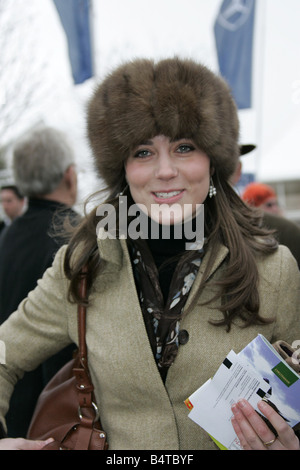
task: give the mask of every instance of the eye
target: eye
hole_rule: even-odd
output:
[[[187,153],[192,151],[196,149],[195,148],[192,144],[185,143],[178,145],[177,152],[180,153]]]
[[[140,149],[136,151],[133,156],[135,158],[145,158],[150,156],[151,154],[151,152],[149,150],[145,149]]]

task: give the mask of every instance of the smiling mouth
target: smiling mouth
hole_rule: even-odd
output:
[[[183,190],[178,190],[180,191],[161,192],[156,192],[152,193],[158,198],[163,199],[169,199],[173,197],[177,196],[183,192]]]

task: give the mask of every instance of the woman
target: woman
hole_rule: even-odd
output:
[[[32,367],[70,342],[77,342],[76,309],[78,280],[83,266],[88,265],[88,300],[87,337],[89,362],[102,424],[107,433],[110,449],[217,449],[210,437],[189,419],[184,400],[214,374],[229,350],[241,351],[259,332],[271,341],[282,339],[289,342],[299,338],[299,273],[295,262],[287,249],[278,246],[269,233],[260,228],[257,216],[239,198],[228,183],[239,159],[239,127],[236,108],[226,84],[204,67],[191,61],[171,59],[156,64],[149,60],[138,60],[120,67],[108,77],[95,92],[88,109],[88,132],[99,174],[107,184],[109,196],[106,206],[113,209],[108,216],[99,217],[99,208],[88,215],[67,246],[62,248],[36,289],[0,331],[0,339],[14,338],[14,344],[7,343],[7,366],[0,374],[0,411],[4,417],[13,381],[23,370]],[[299,449],[299,442],[293,431],[267,405],[261,404],[262,413],[268,417],[278,432],[277,439],[246,401],[235,405],[233,425],[244,449]],[[130,208],[134,203],[141,209],[139,217],[129,209],[125,224],[129,232],[124,234],[124,202]],[[204,241],[196,223],[203,202],[205,216]],[[189,223],[194,230],[194,239],[184,233],[178,238],[178,229]],[[21,445],[4,439],[2,445]],[[20,348],[27,353],[19,358]],[[164,231],[166,227],[170,229],[167,237]]]

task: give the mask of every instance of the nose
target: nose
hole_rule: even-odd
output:
[[[178,172],[178,170],[174,161],[168,151],[163,153],[160,153],[157,159],[155,171],[155,174],[156,178],[160,179],[167,180],[171,179],[177,176]]]

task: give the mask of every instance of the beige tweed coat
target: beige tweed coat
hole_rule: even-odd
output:
[[[97,278],[91,295],[87,318],[87,338],[89,363],[103,426],[107,433],[110,449],[144,449],[157,450],[218,449],[208,435],[188,418],[188,410],[184,404],[185,399],[214,374],[224,358],[232,348],[237,353],[260,332],[270,341],[283,339],[289,342],[300,339],[300,275],[295,261],[287,248],[281,247],[274,255],[258,260],[260,275],[261,314],[265,317],[275,317],[275,322],[266,326],[254,326],[242,329],[239,325],[234,325],[228,334],[224,328],[209,325],[209,319],[221,319],[221,314],[215,305],[189,307],[197,291],[206,262],[206,256],[190,293],[181,327],[189,333],[189,341],[180,347],[175,361],[168,373],[166,384],[162,382],[153,357],[143,320],[135,287],[130,260],[125,240],[99,240],[100,255],[107,262]],[[52,267],[48,269],[36,288],[21,304],[18,309],[0,329],[0,340],[4,342],[6,349],[6,364],[0,366],[0,418],[3,423],[14,383],[23,373],[36,367],[39,363],[71,342],[77,342],[76,306],[69,304],[66,298],[68,284],[63,271],[64,247],[58,252]],[[214,280],[221,276],[226,262],[227,248],[221,245],[216,253],[210,279]],[[201,303],[211,297],[210,280],[198,299]]]

